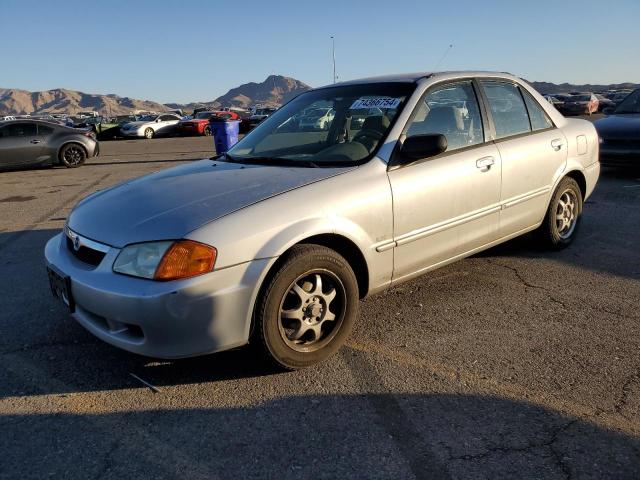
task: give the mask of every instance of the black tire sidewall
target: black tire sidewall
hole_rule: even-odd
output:
[[[211,127],[207,125],[207,126],[204,127],[203,134],[205,136],[211,136],[212,132],[211,131]]]
[[[302,245],[294,247],[280,267],[268,282],[268,286],[264,290],[257,309],[256,332],[260,337],[265,353],[279,367],[291,370],[311,366],[324,360],[336,352],[348,337],[359,310],[359,297],[357,281],[352,269],[343,257],[328,248],[314,245]],[[330,271],[339,278],[345,288],[346,306],[342,323],[331,341],[318,350],[309,352],[299,352],[289,347],[282,337],[279,329],[281,301],[293,281],[306,272],[315,269],[324,269]]]
[[[85,163],[87,156],[85,149],[81,145],[77,144],[65,144],[60,151],[60,161],[65,167],[70,168],[75,168],[79,167]],[[68,163],[65,159],[65,152],[72,147],[78,147],[82,153],[82,157],[80,161],[76,164],[72,164]]]

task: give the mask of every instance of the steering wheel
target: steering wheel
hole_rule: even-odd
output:
[[[370,138],[374,140],[374,141],[378,141],[382,139],[383,135],[383,133],[373,129],[362,129],[354,136],[353,141],[358,141],[359,138]]]

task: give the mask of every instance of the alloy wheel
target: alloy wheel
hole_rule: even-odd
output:
[[[560,196],[557,203],[555,216],[557,232],[560,238],[567,240],[572,235],[577,223],[577,210],[578,200],[575,192],[571,189],[566,189]]]
[[[69,165],[78,165],[82,160],[84,156],[82,149],[79,146],[71,145],[66,148],[63,155],[65,162]]]
[[[329,342],[339,330],[344,317],[346,302],[346,295],[344,286],[337,276],[328,270],[313,270],[300,275],[288,288],[280,305],[280,316],[279,329],[283,340],[292,349],[302,352],[308,352],[320,349]]]

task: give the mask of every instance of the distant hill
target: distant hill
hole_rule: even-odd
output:
[[[167,107],[162,104],[146,100],[140,100],[109,94],[105,95],[93,94],[64,89],[56,89],[37,92],[15,89],[8,89],[0,88],[0,115],[13,115],[39,113],[67,113],[74,114],[80,111],[95,111],[107,115],[125,114],[135,110],[167,111]]]
[[[247,108],[256,104],[261,104],[267,106],[279,106],[298,94],[312,88],[304,83],[296,79],[279,75],[270,75],[261,83],[252,82],[244,84],[230,90],[225,94],[212,101],[198,102],[186,104],[169,103],[165,105],[170,108],[182,108],[188,111],[198,107],[218,108],[223,107],[232,107]]]
[[[532,81],[534,82],[529,82],[537,91],[544,94],[565,93],[577,91],[578,92],[595,92],[618,89],[632,89],[639,88],[640,84],[629,83],[613,84],[585,84],[581,85],[568,83],[556,84],[548,82],[544,82]]]

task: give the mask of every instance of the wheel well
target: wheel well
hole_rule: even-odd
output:
[[[72,145],[70,144],[76,145],[82,148],[85,153],[85,156],[88,157],[88,152],[85,146],[80,143],[76,141],[69,141],[60,146],[59,150],[58,151],[58,159],[59,163],[62,163],[62,156],[61,158],[62,150],[68,145]]]
[[[566,176],[571,178],[574,179],[580,188],[582,196],[583,201],[584,200],[586,193],[586,180],[584,176],[581,171],[576,170],[569,172]]]
[[[369,287],[369,276],[366,261],[362,253],[355,243],[343,236],[335,234],[322,234],[307,238],[297,244],[315,244],[324,246],[335,251],[343,257],[349,264],[353,270],[358,283],[359,293],[360,298],[364,298],[368,291]]]

